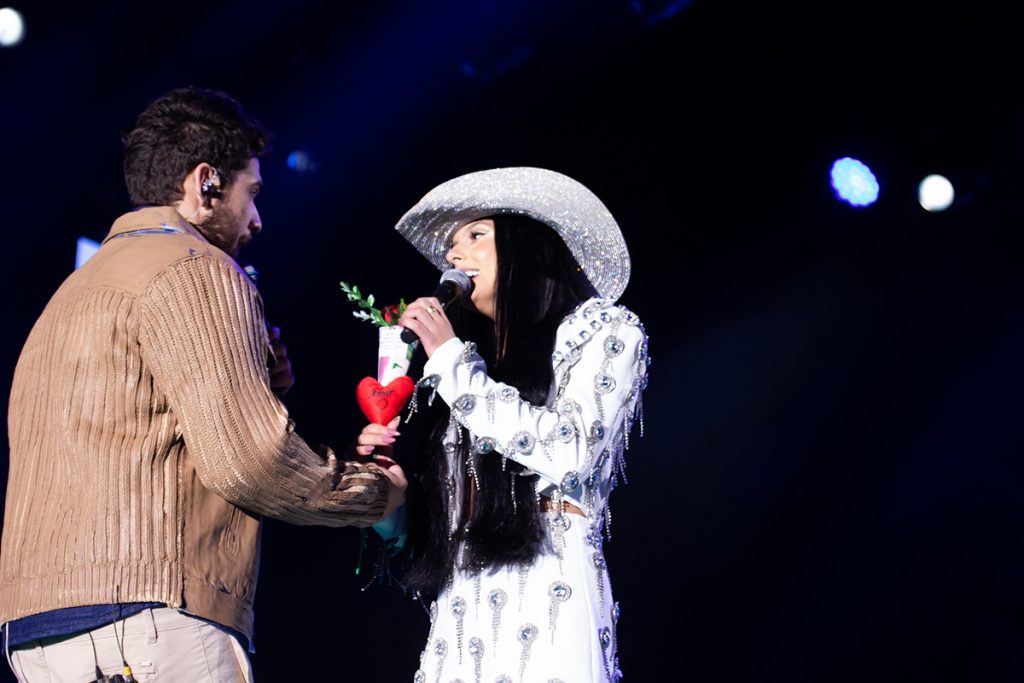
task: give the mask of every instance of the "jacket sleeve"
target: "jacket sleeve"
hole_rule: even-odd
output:
[[[472,433],[474,452],[482,454],[494,452],[524,465],[566,492],[576,488],[575,478],[588,476],[601,465],[601,455],[610,443],[628,431],[646,375],[646,335],[634,314],[620,307],[608,306],[601,311],[605,320],[597,328],[565,321],[558,331],[558,345],[553,360],[555,367],[555,394],[549,406],[537,406],[519,398],[516,388],[489,378],[484,361],[476,354],[474,345],[453,338],[437,349],[424,367],[424,374],[435,381],[437,392],[450,407],[452,415]]]
[[[244,274],[222,260],[202,255],[177,261],[155,277],[142,296],[138,336],[142,357],[153,375],[157,391],[163,391],[203,485],[229,501],[252,512],[299,524],[368,526],[381,518],[387,503],[389,481],[377,465],[323,459],[295,433],[287,411],[270,389],[267,362],[270,349],[259,295]]]

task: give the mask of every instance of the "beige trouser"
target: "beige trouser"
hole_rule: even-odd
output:
[[[179,682],[252,682],[252,672],[248,658],[239,641],[227,631],[211,623],[170,608],[154,608],[119,621],[109,624],[71,638],[45,638],[10,649],[10,665],[21,683],[86,683],[97,679],[96,666],[106,677],[123,672],[121,648],[136,680],[140,683],[158,681]]]

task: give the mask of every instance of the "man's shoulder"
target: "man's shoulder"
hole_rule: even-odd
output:
[[[182,221],[160,220],[165,217],[160,212],[138,215],[133,212],[118,220],[100,248],[75,276],[81,287],[104,286],[122,290],[137,295],[143,295],[154,280],[170,270],[182,267],[183,262],[195,261],[216,263],[215,270],[244,272],[232,258],[208,242]]]

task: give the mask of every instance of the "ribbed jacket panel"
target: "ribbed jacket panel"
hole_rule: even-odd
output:
[[[9,406],[10,465],[0,560],[0,622],[47,610],[116,601],[158,601],[177,607],[189,599],[189,610],[251,634],[253,597],[258,566],[259,526],[250,515],[270,515],[296,524],[367,525],[382,517],[389,485],[378,466],[324,461],[294,432],[286,410],[269,389],[267,362],[269,347],[258,293],[234,263],[178,222],[184,233],[113,240],[59,288],[30,333],[16,367]],[[171,209],[145,209],[121,218],[111,233],[181,220]]]
[[[187,446],[203,484],[227,500],[249,510],[294,523],[334,525],[369,524],[381,517],[386,503],[387,482],[374,465],[358,466],[341,475],[292,431],[286,411],[270,390],[267,369],[268,348],[260,304],[254,289],[241,282],[246,276],[217,259],[197,258],[177,262],[156,277],[142,298],[143,321],[140,338],[144,362],[151,368],[159,386],[165,387],[169,402],[181,425]],[[182,302],[206,301],[203,307],[185,306]]]
[[[17,367],[11,393],[9,424],[11,458],[0,569],[4,598],[0,620],[9,617],[8,604],[19,614],[81,604],[98,604],[120,599],[158,600],[173,604],[180,601],[178,462],[184,453],[165,400],[154,389],[153,377],[142,367],[137,354],[138,307],[136,296],[102,286],[77,296],[56,296],[30,333]]]

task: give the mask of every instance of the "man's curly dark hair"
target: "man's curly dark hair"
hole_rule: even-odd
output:
[[[205,162],[216,168],[219,173],[223,189],[229,188],[237,172],[245,168],[253,157],[261,156],[267,149],[270,135],[260,122],[246,112],[236,100],[222,91],[186,87],[170,91],[151,103],[140,115],[132,128],[124,132],[124,174],[131,204],[135,207],[147,205],[169,205],[183,198],[182,183],[186,175],[201,163]]]

